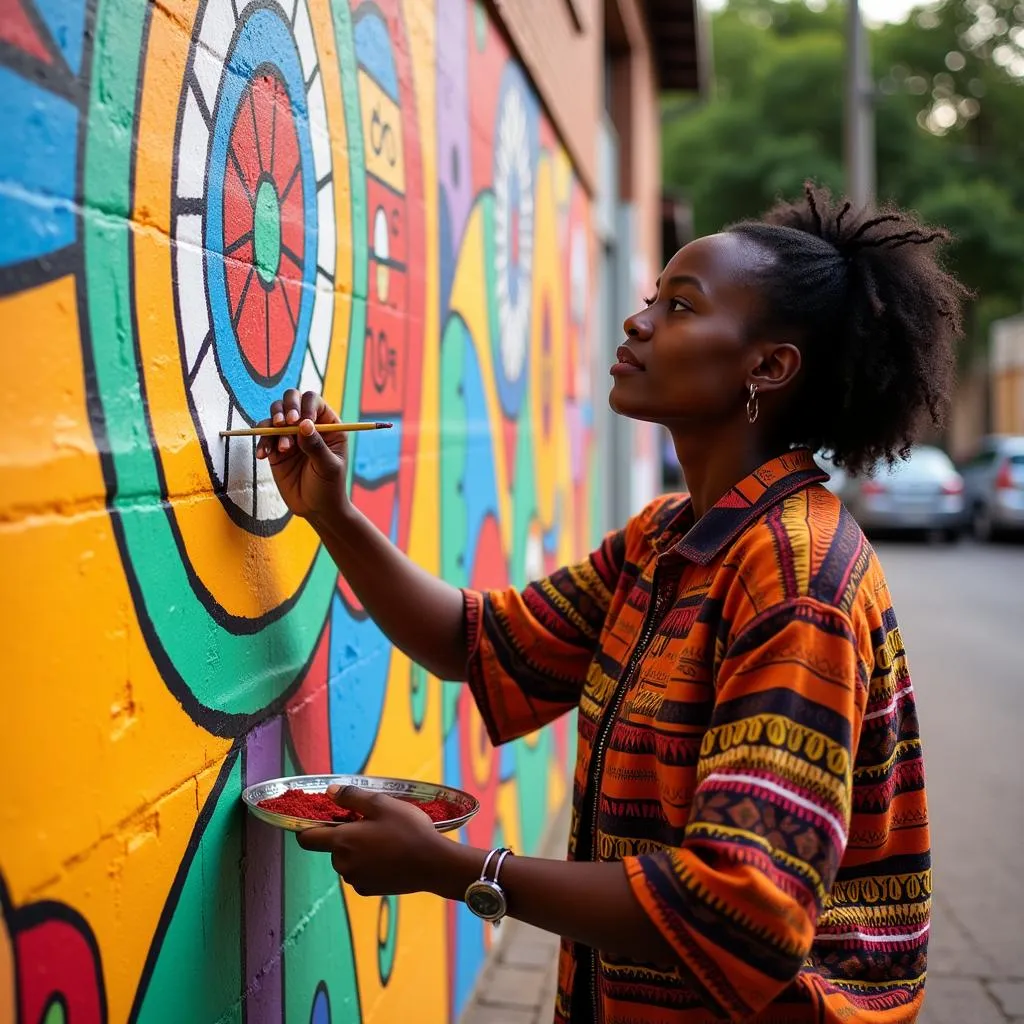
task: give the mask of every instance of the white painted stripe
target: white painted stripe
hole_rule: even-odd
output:
[[[299,54],[303,70],[304,77],[308,82],[317,64],[317,54],[309,12],[306,5],[306,0],[299,0],[294,19],[294,37]]]
[[[253,476],[253,438],[245,437],[230,437],[225,440],[229,450],[226,489],[227,496],[245,512],[251,513],[253,505],[253,489],[255,482]],[[241,424],[247,422],[240,409],[235,407],[232,419],[234,424]],[[226,443],[218,438],[221,444]]]
[[[318,74],[307,97],[309,126],[311,130],[316,178],[321,179],[331,168],[331,159],[329,126],[322,78]]]
[[[714,772],[707,776],[698,791],[708,782],[739,783],[749,785],[775,794],[825,819],[831,825],[845,846],[847,832],[845,824],[833,814],[819,805],[775,782],[744,773]]]
[[[863,717],[863,721],[867,721],[887,716],[893,712],[899,701],[913,693],[913,686],[911,682],[906,687],[895,693],[888,704],[883,708],[872,712],[866,713]]]
[[[317,365],[326,373],[326,369],[332,340],[332,330],[335,296],[333,292],[317,288],[312,291],[313,308],[309,331],[308,346]],[[303,289],[306,295],[311,294]]]
[[[312,355],[308,348],[307,349],[300,377],[300,390],[304,391],[311,390],[321,393],[323,389],[323,380],[318,371]]]
[[[902,933],[883,935],[869,934],[856,929],[852,929],[836,934],[819,934],[815,936],[815,941],[845,941],[853,937],[863,942],[881,944],[894,942],[911,941],[917,940],[929,932],[930,928],[930,922],[913,933]]]
[[[336,237],[336,227],[333,198],[333,186],[329,183],[317,194],[317,250],[316,257],[318,264],[333,275],[335,270],[337,246]]]
[[[193,403],[198,412],[206,448],[209,455],[215,483],[223,483],[226,446],[225,439],[218,437],[218,432],[228,426],[228,413],[230,400],[219,375],[214,349],[211,345],[197,371],[191,390]],[[199,299],[193,305],[201,305],[205,311],[205,301]],[[234,419],[231,426],[240,426],[239,420]]]
[[[226,58],[235,28],[235,18],[231,0],[208,0],[198,35],[199,42],[216,56],[222,58]]]
[[[177,192],[180,197],[189,198],[202,198],[204,194],[206,170],[208,159],[209,132],[192,89],[189,85],[186,89],[186,95],[179,149],[177,157],[178,163]]]
[[[205,297],[206,288],[202,242],[202,218],[196,214],[180,215],[176,220],[174,253],[176,264],[177,285],[182,336],[184,344],[186,373],[192,374],[210,327]]]
[[[256,518],[260,521],[277,521],[288,515],[288,508],[280,494],[279,488],[275,484],[269,462],[265,460],[257,460],[256,467]]]
[[[212,114],[215,109],[217,97],[224,71],[224,58],[214,54],[203,47],[196,47],[192,65],[195,78],[199,85],[207,110]]]

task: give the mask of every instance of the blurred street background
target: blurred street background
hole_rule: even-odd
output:
[[[663,109],[663,173],[677,238],[666,237],[666,248],[763,209],[778,195],[796,195],[806,176],[862,197],[894,200],[953,231],[952,266],[976,294],[959,360],[959,384],[947,429],[914,452],[906,466],[853,481],[822,457],[836,491],[873,538],[890,582],[921,710],[933,826],[935,890],[928,993],[922,1024],[978,1024],[1024,1020],[1024,887],[1020,883],[1020,846],[1024,836],[1024,768],[1018,751],[1024,704],[1024,396],[1024,7],[1012,0],[955,0],[918,6],[896,0],[860,3],[858,26],[850,3],[730,0],[709,5],[713,82],[705,98],[667,97]],[[680,485],[669,445],[663,457],[666,488]]]
[[[798,195],[807,177],[860,199],[893,200],[952,230],[951,266],[976,293],[959,359],[959,384],[947,428],[912,453],[909,463],[862,480],[850,479],[820,455],[835,490],[871,535],[889,579],[920,705],[933,827],[935,888],[928,994],[921,1024],[1001,1024],[1024,1021],[1024,888],[1019,877],[1024,833],[1024,775],[1019,738],[1024,719],[1024,62],[1024,4],[1010,0],[952,0],[922,5],[893,0],[856,3],[809,0],[716,0],[704,4],[705,85],[699,93],[666,94],[662,100],[663,255],[666,260],[686,241],[766,209],[777,197]],[[515,924],[487,971],[467,1023],[529,1024],[550,1019],[552,942],[545,935]],[[684,488],[667,435],[660,458],[663,490]]]

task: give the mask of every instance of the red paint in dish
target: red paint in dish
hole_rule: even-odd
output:
[[[287,791],[279,796],[267,798],[259,802],[258,806],[262,809],[275,813],[303,819],[333,823],[346,823],[360,820],[363,816],[355,811],[338,806],[325,792],[310,792],[296,789]],[[428,815],[433,822],[449,820],[462,816],[462,807],[450,802],[439,799],[424,801],[401,797],[413,803]]]

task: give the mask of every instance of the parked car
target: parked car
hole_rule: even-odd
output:
[[[920,446],[913,449],[908,460],[901,460],[892,466],[882,464],[868,477],[849,477],[838,494],[866,532],[941,534],[948,541],[957,541],[967,527],[963,479],[948,456],[940,449],[930,446]]]
[[[975,455],[961,467],[965,485],[965,503],[973,532],[978,540],[985,541],[1002,534],[1024,530],[1024,436],[1011,436],[1003,435],[984,439]]]

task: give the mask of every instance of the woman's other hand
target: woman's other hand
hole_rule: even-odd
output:
[[[452,843],[437,833],[429,816],[411,802],[348,786],[328,788],[328,793],[338,805],[364,815],[361,821],[309,829],[297,834],[298,844],[307,850],[331,854],[332,867],[359,895],[368,896],[400,894],[431,890],[435,876]]]

